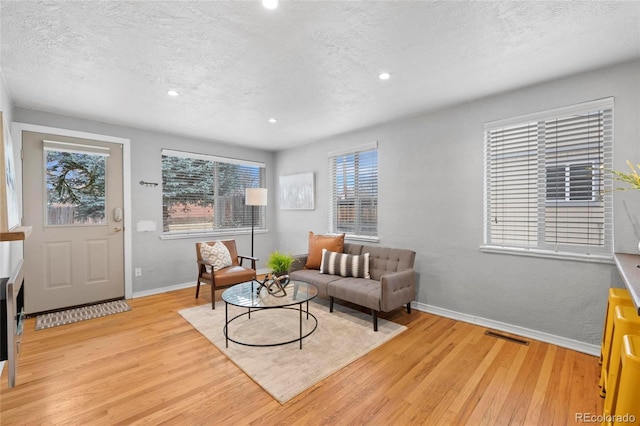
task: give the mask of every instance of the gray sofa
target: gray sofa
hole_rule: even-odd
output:
[[[310,283],[318,287],[320,296],[329,297],[330,303],[330,311],[333,312],[333,306],[335,298],[356,304],[371,309],[374,332],[377,331],[377,316],[379,312],[389,312],[405,305],[408,313],[412,313],[410,304],[416,297],[416,278],[413,268],[415,257],[415,252],[410,250],[344,243],[344,253],[355,255],[369,254],[369,263],[370,279],[363,278],[343,277],[338,275],[322,274],[318,269],[303,269],[306,263],[307,255],[294,256],[295,260],[290,273],[291,279]]]

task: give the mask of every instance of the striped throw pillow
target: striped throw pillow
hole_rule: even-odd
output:
[[[322,249],[322,258],[319,272],[325,274],[338,275],[344,277],[353,277],[370,279],[369,266],[369,252],[362,255],[352,255],[328,251],[327,249]]]

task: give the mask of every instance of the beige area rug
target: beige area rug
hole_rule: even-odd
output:
[[[271,347],[251,347],[229,342],[229,347],[225,349],[225,338],[223,331],[225,316],[224,302],[218,302],[214,311],[209,304],[178,311],[184,318],[261,387],[282,404],[337,371],[404,331],[407,327],[378,318],[379,331],[374,333],[370,315],[335,304],[333,313],[329,313],[328,304],[309,302],[309,310],[317,319],[318,325],[316,330],[302,341],[302,350],[297,342]],[[271,343],[296,339],[299,334],[299,311],[287,309],[270,309],[251,313],[251,320],[245,315],[230,323],[230,336],[242,342]],[[312,319],[308,322],[303,315],[303,335],[315,325]],[[229,317],[247,310],[229,305]]]

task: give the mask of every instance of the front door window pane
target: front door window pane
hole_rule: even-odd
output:
[[[106,201],[105,176],[106,156],[97,154],[47,150],[45,157],[46,163],[47,225],[95,225],[104,224],[106,219]]]

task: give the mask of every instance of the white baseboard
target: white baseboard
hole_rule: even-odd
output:
[[[556,345],[562,347],[595,356],[600,356],[600,346],[586,343],[567,338],[505,323],[485,318],[470,315],[426,304],[416,302],[412,302],[411,306],[418,310],[436,315],[445,317],[501,331],[533,339]]]
[[[0,374],[1,376],[4,367],[5,361],[0,361]]]
[[[171,291],[184,289],[185,288],[194,287],[197,285],[193,282],[188,282],[186,283],[178,284],[170,286],[136,292],[133,293],[132,298],[136,298],[159,294]],[[261,275],[263,274],[270,273],[272,269],[266,268],[261,269],[256,270],[257,275]]]
[[[188,282],[186,283],[178,284],[170,286],[136,292],[133,293],[132,298],[136,298],[154,295],[168,292],[197,286],[194,282]]]

